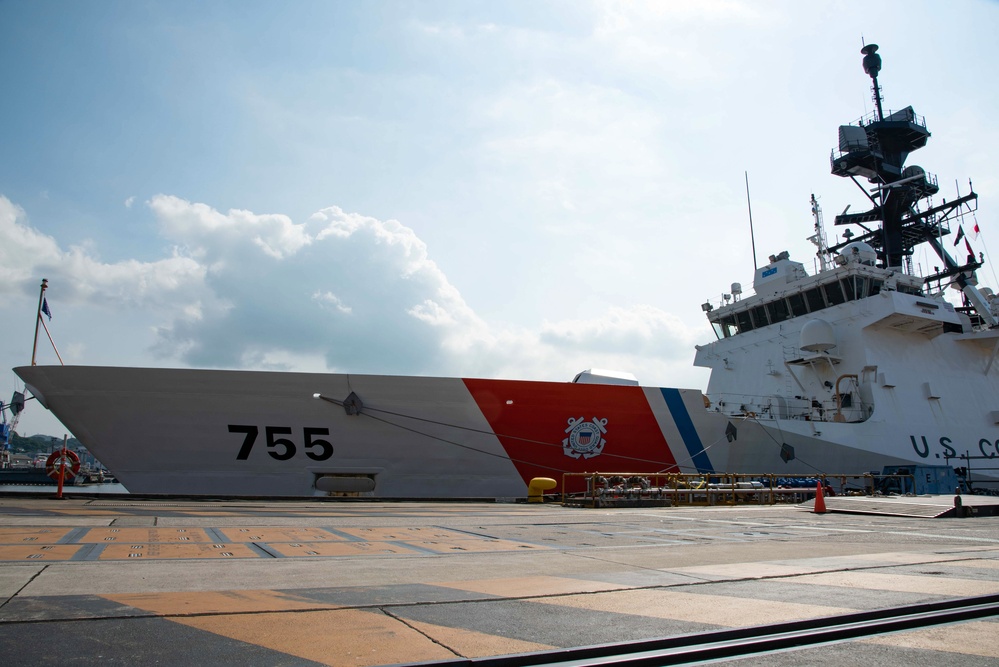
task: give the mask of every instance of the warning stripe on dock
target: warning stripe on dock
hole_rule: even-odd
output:
[[[4,545],[15,544],[23,542],[38,542],[49,544],[58,542],[76,528],[64,527],[45,528],[33,527],[0,527],[0,545]]]
[[[332,541],[343,541],[349,538],[325,528],[271,527],[224,527],[216,530],[229,541],[246,542],[309,542]]]
[[[256,558],[344,557],[370,555],[415,555],[457,553],[474,553],[549,550],[547,546],[475,535],[460,530],[395,528],[333,530],[320,528],[242,527],[211,528],[197,527],[100,527],[96,528],[32,528],[0,529],[0,561],[117,560]]]
[[[96,558],[100,560],[164,559],[220,559],[243,558],[259,558],[262,554],[245,544],[224,544],[220,543],[210,544],[154,544],[111,544],[104,547]]]
[[[0,546],[0,560],[7,561],[62,561],[71,560],[81,549],[81,545],[57,545],[37,544],[33,545],[18,545]]]
[[[75,541],[79,543],[103,543],[107,542],[126,543],[162,543],[173,542],[178,543],[209,542],[213,541],[202,528],[90,528],[84,534],[77,537]]]

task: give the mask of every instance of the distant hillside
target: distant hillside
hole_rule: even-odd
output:
[[[30,454],[41,453],[48,453],[54,450],[62,447],[63,438],[44,435],[36,435],[29,437],[23,437],[14,432],[10,438],[10,443],[11,451],[16,453],[21,452]],[[82,444],[75,438],[68,438],[67,445],[68,449],[77,450],[83,448]]]

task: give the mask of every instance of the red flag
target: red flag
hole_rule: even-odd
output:
[[[975,254],[971,246],[970,247],[970,242],[966,239],[965,238],[965,242],[968,253],[971,258],[975,258]]]
[[[960,242],[964,238],[965,234],[963,230],[963,226],[959,226],[959,228],[956,237],[954,241],[955,248]]]

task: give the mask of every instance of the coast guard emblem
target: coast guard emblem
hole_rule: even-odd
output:
[[[602,437],[606,432],[607,419],[599,419],[595,418],[591,421],[585,421],[583,417],[576,419],[568,418],[568,427],[564,430],[569,436],[563,440],[563,451],[565,455],[577,459],[581,457],[587,459],[595,457],[601,454],[606,444],[606,440]]]

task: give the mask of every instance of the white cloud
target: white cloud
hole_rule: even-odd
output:
[[[32,269],[39,264],[57,264],[61,254],[55,240],[28,226],[25,211],[0,194],[0,237],[4,240],[0,245],[0,290],[7,293],[25,290],[27,283],[36,281]]]
[[[585,319],[544,322],[538,329],[483,322],[429,256],[427,246],[411,229],[396,221],[382,221],[328,206],[300,224],[283,215],[262,215],[240,209],[222,213],[206,205],[160,194],[149,202],[162,234],[185,247],[158,261],[101,263],[85,248],[59,249],[55,240],[38,233],[24,222],[24,212],[0,197],[0,252],[12,252],[3,270],[13,271],[15,257],[31,257],[18,268],[22,282],[39,272],[39,260],[50,266],[60,265],[61,308],[87,314],[90,337],[70,340],[76,363],[84,363],[110,324],[93,318],[94,307],[127,308],[128,316],[146,323],[143,346],[154,351],[165,363],[210,367],[428,374],[567,380],[583,368],[595,366],[637,371],[651,382],[655,375],[675,378],[679,362],[687,367],[693,336],[677,319],[651,306],[614,308]]]
[[[583,367],[606,365],[649,368],[651,355],[653,372],[664,373],[679,362],[687,366],[695,335],[677,319],[651,306],[612,309],[587,320],[544,323],[539,330],[485,323],[475,314],[429,256],[427,247],[413,230],[396,221],[382,221],[329,206],[315,214],[304,225],[281,220],[284,236],[301,240],[294,251],[279,258],[249,240],[267,217],[244,211],[225,213],[173,198],[168,205],[155,208],[162,228],[200,241],[190,249],[208,268],[205,281],[217,300],[231,306],[206,313],[201,320],[177,319],[169,330],[161,331],[160,350],[170,349],[187,363],[202,365],[297,367],[296,359],[324,358],[326,368],[343,371],[473,375],[567,379]],[[218,261],[222,253],[230,260]]]
[[[178,254],[152,262],[129,260],[113,263],[104,263],[98,260],[86,244],[62,250],[55,239],[40,233],[28,224],[24,211],[0,195],[0,265],[1,291],[27,293],[33,292],[40,276],[60,286],[60,298],[67,303],[89,303],[101,306],[126,307],[159,307],[190,303],[197,291],[194,287],[202,281],[201,268],[191,259]]]
[[[332,308],[344,314],[349,314],[352,310],[349,305],[345,305],[341,299],[331,292],[328,291],[324,292],[318,291],[313,294],[312,298],[323,308]]]
[[[613,307],[602,313],[594,313],[593,317],[557,322],[545,322],[542,327],[540,339],[553,347],[581,350],[597,353],[617,354],[648,355],[674,359],[679,357],[689,359],[689,352],[696,342],[695,333],[687,328],[680,319],[655,307],[647,305],[640,305],[629,308]]]
[[[261,249],[266,255],[279,260],[296,253],[311,241],[303,226],[294,224],[286,215],[257,215],[245,210],[231,210],[225,215],[204,204],[193,204],[176,197],[165,195],[157,195],[150,200],[149,205],[159,220],[164,235],[186,245],[197,257],[211,255],[221,262],[243,243],[249,242]]]
[[[426,246],[410,229],[395,221],[381,221],[330,207],[317,212],[305,223],[295,223],[283,215],[260,215],[241,210],[222,213],[203,204],[191,203],[174,197],[158,196],[150,202],[164,235],[186,247],[205,269],[206,287],[224,307],[204,311],[200,319],[178,318],[159,331],[158,350],[195,365],[245,367],[266,352],[282,352],[270,359],[292,358],[296,355],[322,355],[326,368],[376,372],[424,370],[440,360],[443,346],[456,327],[479,324],[458,293],[427,254]]]

